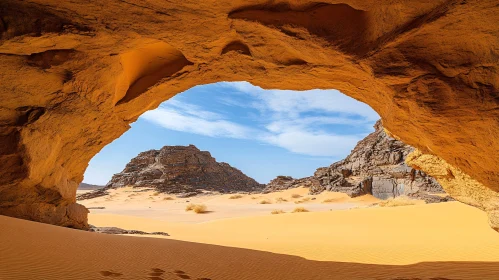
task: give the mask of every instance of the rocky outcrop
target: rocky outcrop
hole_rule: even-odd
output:
[[[290,176],[278,176],[269,182],[265,187],[263,193],[275,192],[292,188],[302,187],[315,188],[319,186],[319,180],[318,180],[312,176],[298,179],[295,179]]]
[[[332,191],[345,193],[352,197],[369,194],[382,199],[404,195],[422,199],[432,202],[447,201],[447,198],[440,199],[426,194],[444,192],[444,191],[437,181],[423,172],[410,167],[405,162],[405,157],[415,149],[389,136],[384,129],[381,120],[374,125],[375,131],[359,142],[349,155],[344,160],[334,163],[328,167],[318,168],[313,176],[299,179],[295,179],[289,176],[278,176],[267,184],[264,192],[278,191],[298,187],[310,187],[310,193],[315,194],[325,191]]]
[[[371,194],[378,198],[385,199],[402,195],[407,195],[421,192],[425,193],[430,192],[444,192],[442,188],[435,179],[427,175],[423,172],[410,167],[404,162],[408,154],[412,152],[414,148],[389,136],[385,131],[380,120],[374,125],[375,131],[359,142],[352,151],[346,158],[327,167],[320,168],[314,173],[314,177],[319,181],[318,185],[311,188],[311,193],[317,193],[325,190],[345,193],[352,197],[367,194]]]
[[[107,195],[110,193],[107,190],[107,188],[102,188],[100,189],[94,190],[90,192],[82,193],[84,194],[79,194],[76,196],[76,200],[79,201],[84,200],[91,199]]]
[[[417,193],[412,193],[408,194],[408,197],[415,199],[426,201],[424,202],[428,204],[437,203],[445,202],[454,201],[456,200],[450,196],[447,195],[443,196],[425,193],[423,192],[415,192]]]
[[[217,162],[208,151],[201,151],[193,145],[187,146],[166,146],[158,150],[151,150],[141,153],[130,161],[122,172],[114,175],[104,190],[128,186],[153,188],[160,192],[179,194],[199,193],[203,190],[223,192],[223,193],[236,192],[246,192],[261,191],[263,186],[237,169],[224,162]]]
[[[78,185],[91,158],[106,145],[124,133],[141,114],[173,96],[194,86],[221,81],[247,81],[265,88],[301,90],[314,89],[336,89],[373,107],[383,119],[385,127],[397,138],[419,149],[422,154],[436,157],[483,188],[495,193],[499,190],[499,112],[498,108],[499,64],[497,59],[499,51],[499,7],[496,0],[470,1],[445,0],[427,1],[393,0],[367,1],[288,1],[276,2],[260,0],[244,1],[215,0],[155,1],[102,1],[97,4],[91,1],[3,0],[0,4],[0,158],[0,214],[79,227],[86,222],[85,215],[69,217]],[[459,193],[473,197],[473,192],[466,194],[469,184],[461,184]],[[423,160],[418,167],[425,172],[433,167]],[[55,215],[61,216],[47,221],[41,217]]]
[[[125,234],[148,235],[152,235],[171,236],[167,233],[163,232],[147,232],[136,230],[128,230],[116,227],[98,227],[91,225],[89,225],[89,231],[92,232],[108,234],[121,234],[119,235]]]

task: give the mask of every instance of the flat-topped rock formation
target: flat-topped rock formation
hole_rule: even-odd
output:
[[[95,190],[100,189],[105,187],[101,185],[96,185],[85,183],[82,182],[78,187],[78,190]]]
[[[149,187],[161,192],[170,193],[186,193],[199,192],[203,190],[223,192],[250,192],[263,190],[263,186],[237,169],[224,162],[217,162],[208,151],[201,151],[193,145],[187,146],[166,146],[158,150],[151,150],[141,153],[130,161],[122,172],[115,174],[106,186],[106,189],[128,186],[139,187]]]

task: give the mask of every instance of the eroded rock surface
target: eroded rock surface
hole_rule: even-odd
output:
[[[290,176],[278,176],[272,180],[267,184],[266,183],[265,188],[262,192],[266,193],[284,190],[292,188],[302,187],[315,188],[319,186],[319,180],[318,180],[312,176],[298,179],[296,179]]]
[[[387,135],[380,120],[374,125],[375,131],[359,142],[352,151],[345,159],[335,163],[328,167],[319,168],[313,175],[319,181],[319,185],[311,189],[311,193],[317,193],[325,190],[345,193],[352,197],[367,194],[371,194],[378,198],[385,199],[396,196],[413,194],[418,192],[427,193],[439,193],[444,192],[442,188],[435,179],[429,176],[422,171],[414,169],[405,163],[405,159],[408,154],[412,152],[414,148]]]
[[[171,236],[167,233],[163,232],[147,232],[136,230],[128,230],[116,227],[98,227],[91,225],[89,225],[89,231],[98,233],[111,234],[127,234],[148,235],[152,235]]]
[[[304,186],[309,187],[312,194],[316,194],[325,191],[342,192],[354,197],[366,194],[371,194],[378,198],[385,199],[402,195],[408,195],[422,198],[429,201],[435,201],[439,198],[426,196],[425,193],[440,193],[445,192],[435,179],[421,171],[408,166],[405,162],[407,155],[412,152],[414,148],[389,136],[385,131],[380,120],[374,125],[375,131],[359,142],[346,158],[327,167],[318,168],[313,176],[300,179],[295,179],[289,176],[279,176],[266,185],[265,191],[275,191]]]
[[[499,7],[496,0],[451,0],[419,1],[403,0],[291,1],[271,2],[260,0],[155,1],[33,0],[28,1],[4,0],[0,2],[0,156],[0,214],[77,227],[86,227],[84,210],[73,216],[76,189],[91,158],[106,145],[126,131],[141,114],[171,97],[196,85],[216,82],[245,80],[262,87],[299,90],[314,89],[337,89],[373,107],[381,116],[387,129],[397,138],[429,155],[436,156],[495,194],[499,189],[499,84],[498,54],[499,50]],[[419,165],[423,171],[432,166]]]
[[[83,194],[78,197],[79,200],[91,198],[107,194],[108,189],[130,186],[134,187],[154,189],[160,192],[186,195],[199,193],[203,190],[222,192],[252,192],[262,190],[264,186],[260,184],[237,169],[224,162],[217,162],[208,151],[201,151],[193,145],[187,146],[165,146],[159,150],[151,150],[141,153],[130,161],[122,172],[115,174],[105,188],[92,193]]]

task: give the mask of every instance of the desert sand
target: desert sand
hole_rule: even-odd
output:
[[[158,193],[151,189],[136,189],[128,187],[108,191],[110,195],[78,202],[89,208],[105,207],[105,209],[91,209],[91,215],[95,217],[104,214],[108,214],[150,218],[163,221],[187,223],[197,223],[229,218],[259,216],[268,216],[272,210],[282,210],[290,213],[294,208],[301,206],[311,211],[326,211],[368,206],[378,200],[371,196],[364,196],[352,199],[342,193],[323,193],[319,195],[308,195],[308,188],[297,188],[284,191],[265,194],[239,194],[240,198],[230,199],[237,194],[205,195],[187,198],[177,198],[173,195]],[[189,203],[206,205],[209,212],[203,215],[194,215],[184,210]],[[267,201],[271,204],[259,204],[263,201]],[[333,203],[322,203],[329,199]],[[299,196],[293,199],[292,195]],[[169,198],[174,200],[164,200]],[[92,224],[92,218],[89,223]]]
[[[229,199],[230,195],[216,195],[184,199],[164,200],[164,194],[155,195],[152,191],[141,192],[130,200],[131,188],[111,193],[111,199],[104,197],[83,201],[88,207],[101,206],[107,209],[92,209],[88,219],[94,226],[111,226],[148,231],[166,231],[170,237],[117,236],[81,231],[1,216],[0,247],[0,279],[208,279],[425,279],[499,279],[499,237],[487,224],[486,213],[458,202],[426,204],[388,208],[367,207],[377,199],[370,197],[351,199],[339,193],[324,193],[309,201],[297,205],[292,201],[306,198],[306,188],[262,195],[254,200],[252,194],[236,199]],[[197,214],[185,211],[186,200],[207,205],[209,213]],[[311,211],[306,213],[289,213],[296,206],[302,206]],[[281,209],[287,213],[275,215],[270,214],[271,209]],[[274,204],[257,204],[261,198],[271,200]],[[275,203],[278,197],[290,200],[283,203]],[[291,194],[301,194],[302,198],[291,198]],[[329,203],[321,203],[326,199],[337,200]]]

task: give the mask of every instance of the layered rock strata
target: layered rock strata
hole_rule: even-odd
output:
[[[414,148],[387,135],[380,120],[374,125],[375,131],[359,142],[352,151],[346,158],[327,167],[320,168],[314,173],[314,177],[319,181],[319,185],[311,189],[311,193],[317,193],[325,190],[346,193],[350,196],[353,197],[365,194],[371,194],[378,198],[385,199],[396,196],[413,194],[418,192],[429,193],[440,193],[445,192],[435,179],[421,171],[408,166],[405,162],[407,155],[412,152]]]
[[[184,194],[199,193],[203,190],[220,192],[224,193],[237,192],[253,192],[262,190],[264,186],[237,169],[224,162],[217,162],[208,151],[201,151],[193,145],[187,146],[165,146],[159,150],[151,150],[141,153],[130,161],[122,172],[115,174],[103,190],[98,190],[99,194],[105,195],[108,189],[128,186],[154,189],[159,192],[178,194]]]

